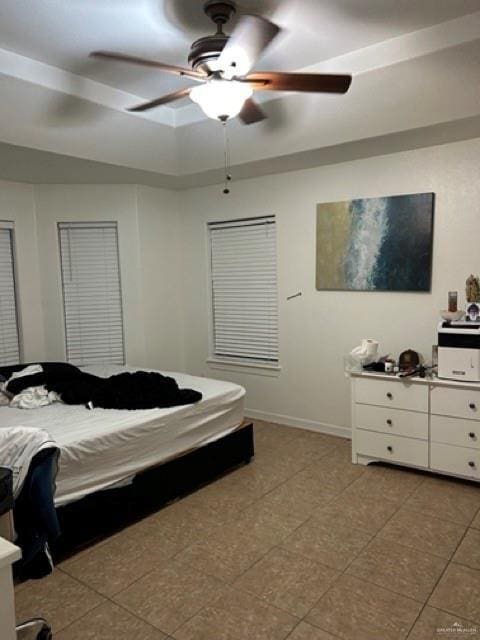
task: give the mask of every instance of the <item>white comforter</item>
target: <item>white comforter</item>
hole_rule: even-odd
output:
[[[6,467],[11,469],[13,473],[13,491],[15,499],[19,495],[29,468],[32,458],[41,450],[45,448],[56,447],[56,444],[46,430],[38,428],[19,426],[17,427],[10,427],[0,428],[0,466]]]

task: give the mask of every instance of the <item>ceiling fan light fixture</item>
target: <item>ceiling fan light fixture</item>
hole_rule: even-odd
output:
[[[213,119],[226,119],[234,117],[239,114],[246,100],[251,97],[253,92],[251,88],[248,84],[239,82],[234,80],[226,80],[212,79],[207,82],[193,88],[190,93],[190,98],[199,105],[207,116]]]

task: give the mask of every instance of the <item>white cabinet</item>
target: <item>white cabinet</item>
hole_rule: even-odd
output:
[[[437,386],[431,389],[431,414],[450,416],[475,420],[480,420],[480,389],[475,388],[473,389],[451,388],[441,386]]]
[[[401,379],[380,374],[352,374],[352,458],[354,463],[367,464],[374,461],[384,461],[462,477],[480,481],[480,383],[463,384],[451,381],[414,378]]]
[[[355,394],[355,401],[359,403],[382,406],[400,409],[428,412],[428,389],[421,385],[398,383],[398,379],[394,378],[390,380],[376,379],[374,385],[371,378],[364,377],[356,379]]]
[[[356,445],[358,453],[368,456],[396,463],[424,467],[428,467],[428,442],[417,440],[413,443],[411,438],[380,433],[376,433],[359,429],[357,433]]]
[[[0,638],[3,640],[14,640],[17,636],[15,628],[15,616],[14,595],[11,566],[21,556],[20,549],[6,540],[0,537]]]
[[[356,408],[356,424],[358,429],[373,431],[390,434],[427,440],[429,431],[428,424],[428,414],[412,412],[407,410],[393,409],[371,405],[357,403]]]

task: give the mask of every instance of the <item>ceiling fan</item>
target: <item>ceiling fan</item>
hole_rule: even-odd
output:
[[[270,71],[250,73],[259,57],[281,30],[279,26],[263,17],[252,15],[242,15],[230,37],[223,32],[223,27],[237,11],[233,0],[210,0],[204,4],[204,12],[218,26],[215,34],[203,37],[193,42],[188,58],[191,68],[176,66],[111,51],[95,51],[89,54],[93,57],[119,61],[156,68],[169,73],[190,78],[198,82],[197,86],[183,88],[163,96],[128,109],[132,112],[142,112],[188,96],[199,105],[207,116],[224,121],[238,115],[243,124],[253,124],[266,118],[266,114],[252,98],[253,92],[261,90],[278,91],[333,93],[345,94],[351,83],[351,75],[307,73],[293,73]]]

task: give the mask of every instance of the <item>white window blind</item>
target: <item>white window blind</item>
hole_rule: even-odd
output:
[[[97,363],[124,364],[123,321],[118,246],[117,225],[114,221],[102,223],[58,223],[64,305],[66,344],[67,357],[68,361],[78,365]]]
[[[214,223],[209,224],[211,256],[211,275],[212,283],[214,356],[251,362],[258,361],[274,364],[278,362],[278,314],[275,216],[265,217]]]
[[[5,365],[18,363],[20,360],[20,351],[15,284],[14,259],[13,254],[13,224],[0,222],[0,227],[0,364]]]

